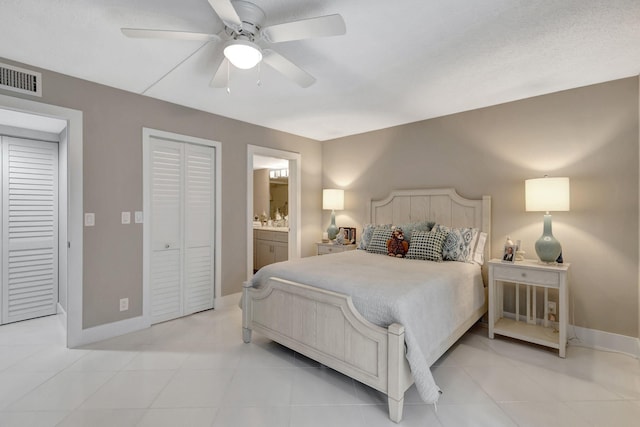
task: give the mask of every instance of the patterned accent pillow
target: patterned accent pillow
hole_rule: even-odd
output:
[[[473,262],[474,249],[477,242],[479,229],[473,228],[450,228],[439,224],[435,226],[437,230],[448,233],[443,248],[443,259],[446,261]]]
[[[366,249],[367,252],[379,254],[387,254],[387,246],[386,242],[391,238],[392,234],[392,230],[388,228],[384,228],[380,227],[375,229],[373,233],[372,237]]]
[[[406,258],[410,259],[427,260],[439,262],[443,262],[442,251],[444,242],[447,236],[444,232],[436,230],[429,231],[431,232],[419,231],[414,232],[412,238]]]
[[[423,231],[430,232],[435,225],[435,222],[431,221],[420,221],[418,222],[414,222],[394,225],[390,228],[401,228],[403,231],[405,240],[410,244],[411,239],[413,232],[418,231]]]
[[[387,224],[385,225],[365,224],[363,228],[363,232],[362,233],[361,238],[358,244],[357,249],[366,250],[370,242],[374,232],[378,228],[390,229],[391,225]]]

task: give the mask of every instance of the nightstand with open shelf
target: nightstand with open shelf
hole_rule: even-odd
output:
[[[489,261],[489,338],[493,339],[496,334],[526,341],[558,349],[560,357],[564,358],[566,354],[567,329],[568,321],[568,293],[569,281],[568,276],[570,264],[544,264],[534,260],[527,260],[509,263],[496,259]],[[548,307],[548,289],[556,289],[558,293],[557,313],[558,333],[553,332],[550,326]],[[515,291],[515,318],[506,318],[503,305],[505,284],[513,284]],[[537,307],[537,294],[535,289],[539,287],[543,288],[543,318],[540,325],[536,317]],[[520,290],[523,285],[526,296],[526,314],[521,315],[519,311]]]

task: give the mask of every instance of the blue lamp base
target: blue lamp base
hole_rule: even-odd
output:
[[[333,240],[335,239],[337,235],[339,230],[335,223],[335,210],[332,210],[331,215],[331,223],[327,230],[327,232],[329,240]]]
[[[544,216],[544,222],[543,235],[536,241],[535,246],[536,253],[540,260],[541,261],[547,263],[555,263],[562,251],[561,243],[552,235],[552,224],[551,215],[547,213]]]

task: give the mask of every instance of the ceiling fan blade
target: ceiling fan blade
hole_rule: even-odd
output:
[[[263,49],[263,62],[270,66],[283,75],[296,83],[303,88],[306,88],[312,85],[316,80],[315,78],[305,71],[281,55],[270,49]]]
[[[268,41],[276,43],[297,40],[320,37],[343,35],[346,33],[346,25],[341,15],[337,14],[323,16],[279,24],[267,27],[262,30],[262,33]]]
[[[236,29],[240,28],[242,26],[242,22],[230,0],[208,0],[211,6],[223,22],[228,25]]]
[[[227,87],[228,83],[228,69],[229,65],[228,61],[224,55],[220,55],[216,59],[217,63],[215,69],[216,70],[214,75],[210,82],[209,86],[216,88],[222,88]]]
[[[138,38],[156,39],[175,40],[212,41],[217,41],[221,38],[215,34],[200,33],[192,32],[167,30],[149,29],[125,28],[121,28],[121,32],[127,37]]]

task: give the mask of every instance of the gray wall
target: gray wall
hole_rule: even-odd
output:
[[[40,100],[27,96],[23,98],[83,111],[84,171],[84,211],[96,213],[96,227],[84,228],[83,327],[86,328],[142,315],[142,225],[120,225],[120,211],[142,210],[142,128],[147,127],[222,142],[222,164],[222,294],[227,295],[241,291],[242,281],[246,279],[246,187],[247,143],[300,153],[302,161],[302,256],[314,254],[314,242],[320,238],[321,199],[321,145],[315,141],[229,119],[52,72],[2,59],[7,62],[43,73],[43,96]],[[119,298],[129,297],[130,310],[119,313]],[[5,95],[22,97],[16,93],[0,91]]]
[[[506,236],[521,240],[528,258],[535,258],[534,242],[542,234],[542,212],[524,212],[524,179],[546,175],[571,177],[571,212],[553,213],[553,232],[562,244],[565,262],[571,263],[570,321],[575,325],[634,337],[638,337],[638,147],[639,143],[638,78],[635,77],[524,100],[335,140],[323,143],[323,187],[345,188],[345,210],[336,215],[338,226],[360,226],[368,220],[366,206],[369,198],[383,198],[390,190],[429,187],[455,187],[463,196],[476,198],[485,194],[493,196],[493,257],[500,255]],[[323,226],[329,222],[328,213],[323,213]]]
[[[302,256],[315,254],[314,245],[329,222],[329,212],[321,212],[321,188],[346,188],[346,210],[337,213],[337,225],[361,227],[366,220],[368,198],[383,198],[391,189],[451,186],[467,197],[493,196],[493,256],[497,256],[507,235],[521,240],[528,257],[535,257],[533,244],[542,232],[542,213],[524,213],[524,179],[544,174],[571,177],[572,211],[554,214],[554,234],[563,244],[565,260],[572,264],[571,319],[576,325],[636,337],[638,333],[638,193],[639,96],[638,77],[553,94],[322,143],[271,130],[16,63],[43,73],[44,87],[42,102],[84,111],[84,211],[96,213],[96,227],[84,229],[84,328],[141,315],[142,281],[142,227],[138,225],[120,226],[120,211],[142,210],[142,127],[149,127],[222,142],[222,178],[223,229],[222,282],[223,296],[240,291],[246,269],[246,144],[251,144],[296,152],[302,154]],[[118,299],[129,296],[131,310],[121,313],[118,309]]]
[[[253,175],[253,208],[254,214],[260,216],[264,212],[268,217],[270,209],[269,173],[269,169],[260,169],[258,170],[254,170]]]

